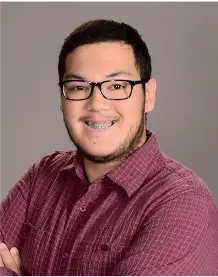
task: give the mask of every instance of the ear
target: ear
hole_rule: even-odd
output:
[[[156,90],[156,80],[153,78],[151,78],[146,84],[146,97],[145,101],[146,99],[145,106],[145,113],[150,112],[154,109],[155,104]]]
[[[60,94],[60,98],[61,102],[60,106],[60,110],[63,112],[62,99],[62,93],[60,88],[59,86],[59,90],[58,90]]]

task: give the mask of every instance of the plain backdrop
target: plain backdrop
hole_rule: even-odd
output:
[[[1,197],[5,196],[8,191],[31,165],[45,155],[58,150],[67,150],[75,148],[70,142],[62,120],[62,116],[59,108],[60,102],[60,97],[57,84],[58,80],[57,69],[58,54],[65,37],[79,25],[87,20],[101,18],[112,19],[125,22],[138,29],[148,46],[153,62],[153,75],[157,80],[157,96],[155,110],[148,115],[148,127],[156,134],[161,150],[193,170],[207,183],[218,203],[218,122],[218,3],[161,3],[94,2],[72,2],[70,3],[1,3],[1,155]]]

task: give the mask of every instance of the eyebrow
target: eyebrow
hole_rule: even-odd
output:
[[[84,80],[88,80],[86,78],[80,75],[72,73],[69,73],[65,75],[64,78],[65,80],[70,79]],[[119,72],[114,72],[109,74],[104,77],[108,78],[112,78],[122,75],[131,76],[131,73],[124,71],[117,71]]]
[[[82,80],[86,80],[86,78],[76,74],[70,73],[69,73],[64,76],[65,81],[67,79],[73,79]]]
[[[131,73],[124,71],[117,71],[119,72],[115,72],[108,74],[110,75],[106,75],[106,78],[111,78],[116,77],[120,75],[132,76],[131,75]]]

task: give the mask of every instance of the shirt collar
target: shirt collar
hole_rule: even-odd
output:
[[[145,143],[119,165],[103,177],[110,180],[117,185],[123,188],[127,193],[130,198],[139,188],[140,188],[142,184],[150,179],[155,173],[155,166],[153,166],[161,156],[161,153],[159,149],[155,134],[147,129],[147,139]],[[74,167],[77,176],[85,182],[87,182],[85,175],[84,165],[82,153],[78,149],[75,154],[74,150],[73,161],[62,169],[62,171],[71,171]]]
[[[115,183],[125,189],[129,197],[130,197],[140,188],[142,184],[151,179],[151,178],[155,173],[155,167],[154,165],[161,156],[161,153],[159,149],[155,134],[147,129],[147,139],[145,143],[139,148],[130,156],[116,168],[109,173],[107,177]]]

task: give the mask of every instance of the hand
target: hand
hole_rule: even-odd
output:
[[[16,272],[19,275],[23,275],[23,269],[22,271],[23,266],[21,260],[18,249],[14,247],[9,250],[5,243],[0,243],[0,268],[5,267],[11,270]]]

